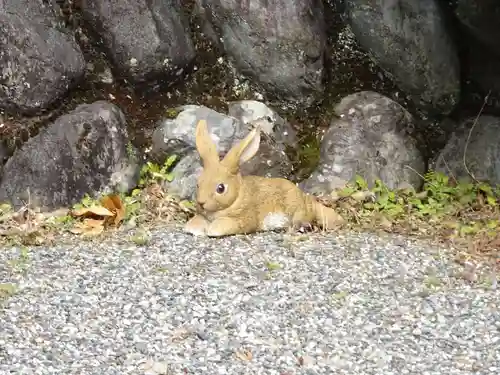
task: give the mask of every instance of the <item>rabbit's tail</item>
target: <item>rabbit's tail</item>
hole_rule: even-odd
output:
[[[312,206],[315,218],[315,222],[321,227],[326,230],[333,229],[342,225],[345,221],[343,217],[332,208],[325,206],[316,200],[314,198]]]

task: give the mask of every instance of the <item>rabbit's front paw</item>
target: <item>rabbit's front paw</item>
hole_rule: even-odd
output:
[[[198,236],[206,236],[207,234],[207,228],[209,225],[208,221],[203,217],[199,215],[196,215],[190,219],[185,225],[184,227],[184,231],[193,235]]]
[[[237,234],[242,234],[241,227],[238,222],[231,218],[223,217],[224,218],[219,218],[207,225],[206,234],[211,237],[219,237]]]

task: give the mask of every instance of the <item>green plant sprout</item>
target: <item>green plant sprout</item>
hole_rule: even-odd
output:
[[[149,161],[143,166],[141,170],[140,175],[139,187],[143,187],[147,185],[152,182],[161,182],[166,181],[171,182],[174,178],[174,177],[171,171],[174,164],[177,159],[177,155],[170,155],[166,160],[161,166],[157,164],[153,163]]]

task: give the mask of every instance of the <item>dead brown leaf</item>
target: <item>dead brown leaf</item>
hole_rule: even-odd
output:
[[[77,222],[74,227],[70,231],[71,233],[76,234],[80,234],[86,236],[96,236],[100,234],[104,231],[104,220],[100,220],[89,218],[83,220],[83,222]]]
[[[92,205],[92,206],[74,210],[70,213],[75,217],[79,217],[83,218],[83,222],[77,222],[70,232],[74,234],[80,234],[88,236],[95,236],[101,234],[108,225],[118,226],[122,222],[125,217],[125,207],[121,199],[118,195],[108,195],[101,198],[100,203],[102,205]]]
[[[313,362],[313,361],[312,357],[305,355],[306,356],[301,356],[297,357],[298,365],[302,367],[303,366],[305,366]]]
[[[101,198],[100,204],[114,214],[113,221],[114,226],[118,226],[122,222],[125,217],[126,211],[125,206],[121,199],[118,195],[108,195]]]
[[[155,197],[158,199],[163,199],[165,196],[165,194],[161,186],[160,185],[156,183],[151,183],[153,184],[148,185],[146,189],[147,194]]]
[[[81,209],[72,210],[71,214],[76,217],[90,217],[94,216],[109,217],[113,217],[114,215],[111,211],[106,208],[101,206],[93,205],[94,206],[79,208]]]
[[[251,361],[253,357],[251,351],[244,349],[243,350],[239,350],[235,352],[235,356],[239,359],[243,361]]]

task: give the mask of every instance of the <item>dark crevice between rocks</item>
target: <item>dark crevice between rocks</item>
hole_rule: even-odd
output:
[[[500,64],[500,57],[495,57],[493,51],[472,35],[465,25],[461,23],[456,14],[457,0],[443,0],[439,3],[446,11],[447,16],[446,20],[449,24],[451,29],[457,31],[452,34],[458,49],[459,57],[461,64],[461,78],[462,92],[460,100],[455,109],[448,117],[453,120],[458,121],[466,117],[476,117],[483,107],[482,113],[496,116],[500,115],[500,89],[491,83],[486,84],[478,82],[475,76],[477,73],[477,62],[480,61],[485,68],[490,64],[496,65]]]
[[[462,65],[462,94],[461,99],[455,111],[449,117],[456,120],[466,117],[475,116],[480,112],[484,104],[482,113],[496,116],[500,116],[500,88],[492,83],[481,82],[477,79],[476,75],[481,73],[477,71],[478,67],[478,61],[482,60],[485,64],[480,68],[487,70],[488,66],[500,64],[500,58],[497,58],[488,51],[488,47],[484,46],[481,42],[473,37],[461,24],[457,26],[461,36],[461,49],[460,49]]]

